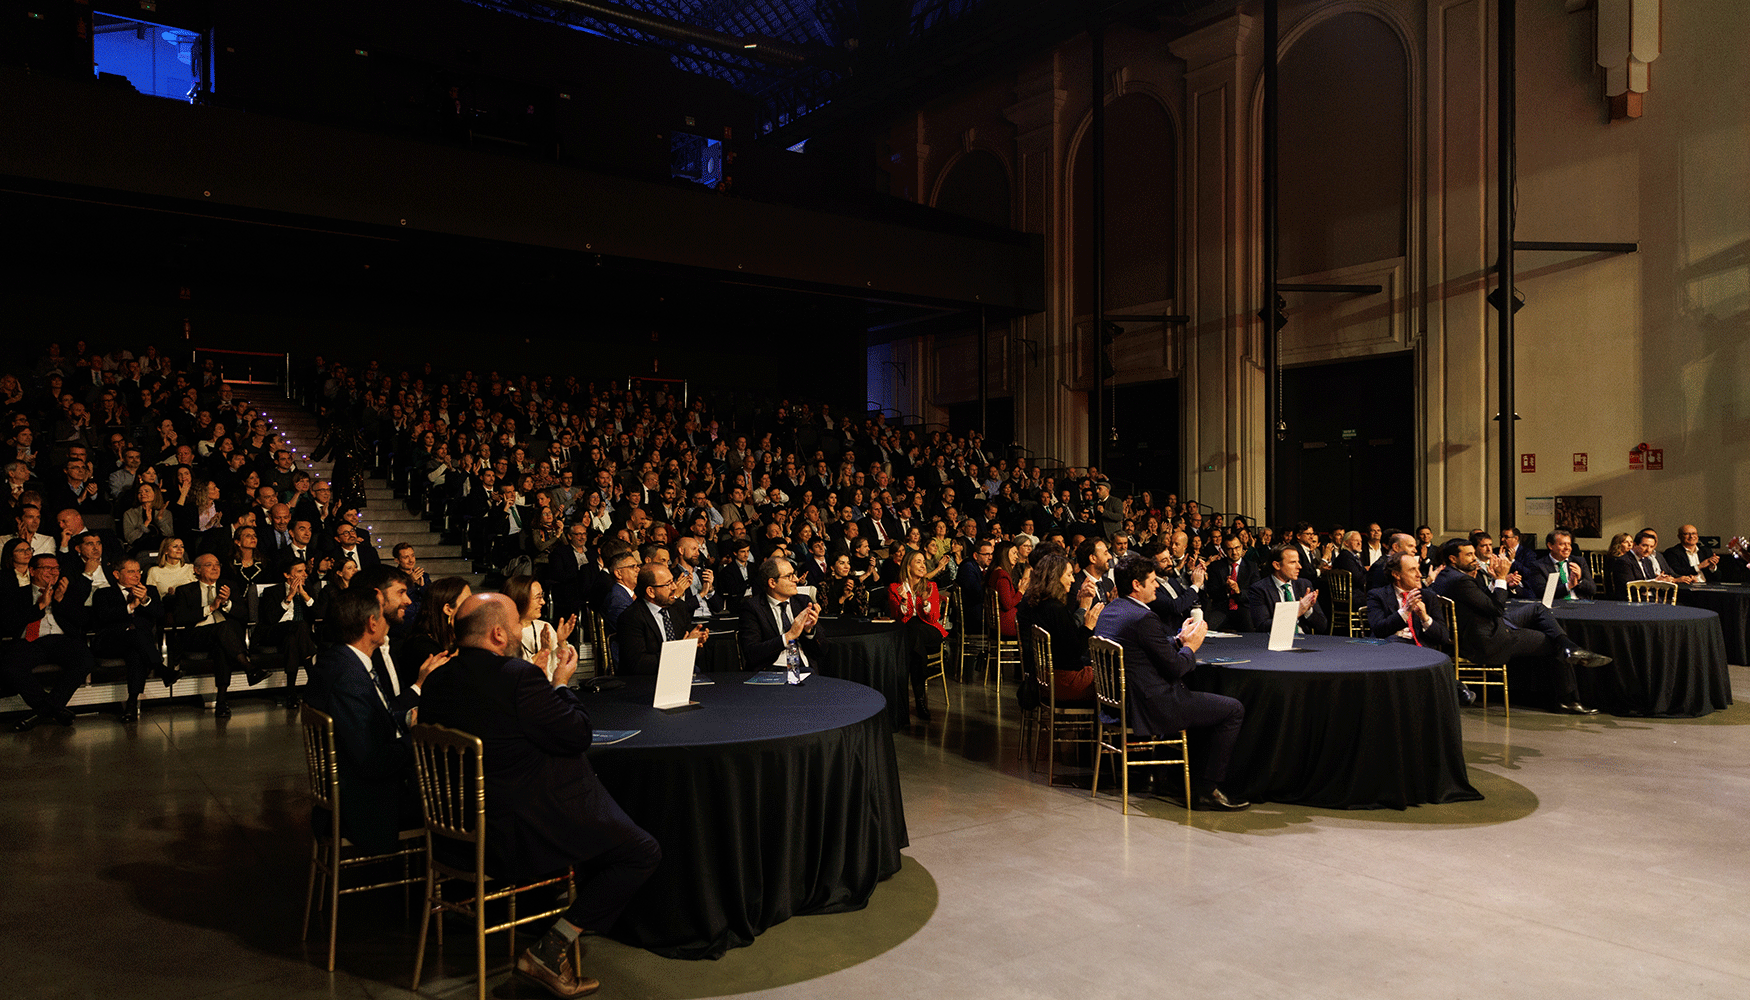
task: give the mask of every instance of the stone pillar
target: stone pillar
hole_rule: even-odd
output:
[[[1062,113],[1068,94],[1063,79],[1062,50],[1020,68],[1016,86],[1017,101],[1003,112],[1016,127],[1015,185],[1018,208],[1017,229],[1043,235],[1046,252],[1045,311],[1011,322],[1010,378],[1015,390],[1016,439],[1040,457],[1057,458],[1070,465],[1086,465],[1088,409],[1085,396],[1066,387],[1074,378],[1074,342],[1071,318],[1071,263],[1068,258],[1070,194],[1064,171],[1070,127]]]
[[[1223,510],[1262,515],[1264,504],[1264,377],[1255,343],[1259,290],[1252,287],[1254,250],[1246,236],[1250,229],[1252,194],[1250,159],[1252,94],[1259,64],[1251,17],[1236,14],[1169,43],[1172,54],[1186,61],[1183,160],[1186,248],[1184,310],[1192,319],[1186,330],[1185,366],[1181,378],[1183,468],[1178,493]]]

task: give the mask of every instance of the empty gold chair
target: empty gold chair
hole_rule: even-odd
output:
[[[1487,690],[1491,687],[1501,687],[1504,714],[1510,715],[1510,697],[1506,664],[1487,664],[1467,659],[1462,655],[1458,635],[1458,624],[1455,603],[1449,598],[1429,594],[1437,600],[1448,632],[1452,637],[1451,655],[1455,666],[1455,676],[1458,683],[1481,688],[1479,704],[1486,712],[1487,704]]]
[[[1054,769],[1058,746],[1096,743],[1098,735],[1095,730],[1096,710],[1093,706],[1062,706],[1058,705],[1053,653],[1050,633],[1041,626],[1033,625],[1030,630],[1035,674],[1040,700],[1032,729],[1034,746],[1029,761],[1030,770],[1036,766],[1038,744],[1042,742],[1046,751],[1048,784],[1054,784]]]
[[[1119,776],[1124,815],[1128,813],[1128,772],[1131,767],[1182,766],[1186,810],[1192,809],[1191,783],[1187,732],[1181,729],[1175,737],[1161,737],[1148,734],[1134,735],[1128,726],[1123,651],[1120,645],[1097,635],[1089,640],[1090,654],[1094,666],[1097,697],[1095,730],[1098,753],[1095,763],[1092,795],[1097,796],[1100,763],[1107,755],[1116,755],[1121,765]],[[1177,756],[1130,760],[1131,752],[1173,746],[1179,747]]]
[[[987,649],[986,667],[984,681],[987,686],[992,683],[993,671],[996,685],[999,691],[1004,677],[1003,666],[1008,665],[1019,666],[1021,659],[1019,638],[1004,638],[1001,633],[1001,617],[1000,600],[995,592],[987,590],[984,603],[984,620]]]
[[[1329,626],[1331,635],[1363,636],[1367,634],[1364,603],[1358,608],[1353,587],[1353,578],[1348,572],[1330,569],[1319,570],[1320,586],[1330,595],[1331,609]]]
[[[342,895],[413,884],[422,879],[409,875],[408,861],[422,852],[417,840],[425,833],[420,828],[401,831],[398,849],[387,853],[347,856],[347,851],[355,846],[341,835],[338,757],[335,748],[332,717],[304,703],[300,713],[313,807],[311,858],[301,940],[307,940],[312,912],[317,905],[319,885],[321,903],[330,913],[326,970],[333,972],[335,965],[339,900]],[[350,868],[387,861],[402,858],[402,877],[392,881],[341,888],[340,875]],[[321,811],[326,810],[326,824]]]
[[[1627,600],[1631,603],[1653,603],[1675,605],[1678,588],[1675,582],[1651,580],[1628,581],[1625,586]]]
[[[443,948],[443,914],[450,911],[471,919],[474,925],[478,1000],[486,1000],[486,935],[563,914],[576,893],[571,870],[544,880],[489,889],[487,883],[496,881],[486,871],[485,790],[483,772],[483,745],[478,737],[445,727],[421,724],[411,729],[422,808],[425,816],[426,892],[411,989],[417,992],[421,978],[428,930],[436,921],[438,952]],[[518,917],[516,909],[517,894],[559,884],[567,886],[566,905]],[[508,909],[506,921],[488,927],[484,904],[505,899]],[[452,881],[465,882],[472,894],[460,901],[443,898],[443,884]],[[442,840],[462,850],[439,857],[438,844]],[[515,932],[508,934],[510,961],[516,960]],[[578,966],[582,947],[574,945],[573,968]]]

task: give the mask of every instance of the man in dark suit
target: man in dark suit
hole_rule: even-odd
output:
[[[1318,593],[1300,573],[1299,546],[1289,544],[1272,548],[1270,555],[1272,573],[1256,581],[1247,592],[1247,608],[1253,631],[1267,632],[1271,630],[1276,604],[1283,601],[1298,601],[1296,634],[1321,634],[1329,632],[1329,618],[1317,603]]]
[[[1592,576],[1587,560],[1573,558],[1573,538],[1565,529],[1557,529],[1546,536],[1546,549],[1522,562],[1520,595],[1541,602],[1550,576],[1555,576],[1558,581],[1553,600],[1593,599],[1596,592],[1596,584]]]
[[[1676,582],[1665,559],[1657,548],[1657,534],[1648,530],[1643,530],[1636,535],[1633,547],[1623,555],[1617,558],[1608,569],[1615,577],[1611,590],[1611,594],[1622,595],[1626,593],[1623,585],[1627,582],[1647,580],[1669,582]]]
[[[1695,525],[1682,525],[1679,530],[1679,543],[1665,550],[1664,556],[1676,581],[1680,583],[1699,583],[1703,584],[1719,582],[1721,557],[1710,547],[1699,545],[1699,533]]]
[[[1450,646],[1452,637],[1441,618],[1435,616],[1425,600],[1420,569],[1420,560],[1412,554],[1399,553],[1391,556],[1397,563],[1390,576],[1390,585],[1367,592],[1367,616],[1369,631],[1372,636],[1425,646]]]
[[[1321,549],[1317,530],[1309,522],[1303,521],[1296,524],[1292,540],[1288,540],[1298,555],[1299,577],[1311,586],[1315,586],[1319,583],[1318,573],[1321,568]]]
[[[679,619],[684,606],[677,603],[675,580],[668,566],[660,562],[652,562],[640,567],[636,588],[639,599],[627,607],[617,619],[615,637],[620,653],[618,672],[622,674],[655,676],[658,672],[664,641],[683,638],[694,640],[701,648],[708,635],[708,629],[702,626],[688,629],[689,621]]]
[[[123,658],[127,673],[127,700],[120,719],[125,723],[138,721],[138,701],[150,672],[157,671],[169,688],[180,674],[166,669],[156,639],[156,629],[163,616],[163,603],[158,598],[156,588],[144,586],[138,561],[128,557],[117,564],[114,585],[98,591],[91,600],[96,634],[93,644],[95,654]]]
[[[859,525],[859,535],[870,539],[872,545],[878,548],[885,547],[898,532],[897,522],[889,516],[883,504],[879,501],[872,501],[869,506],[869,512]]]
[[[334,531],[334,541],[329,550],[328,554],[338,561],[343,559],[353,561],[362,570],[369,569],[380,564],[381,560],[375,548],[362,540],[352,524],[342,521]]]
[[[789,560],[775,556],[762,562],[757,569],[751,594],[743,601],[739,631],[744,663],[748,669],[763,670],[783,667],[787,644],[794,641],[800,651],[803,667],[813,668],[822,661],[824,641],[815,631],[819,608],[798,592],[795,572]]]
[[[1188,690],[1183,678],[1196,668],[1196,652],[1208,630],[1206,624],[1191,622],[1175,637],[1148,607],[1156,600],[1157,579],[1153,563],[1138,552],[1120,558],[1116,568],[1116,592],[1121,595],[1108,605],[1095,626],[1094,635],[1123,646],[1129,725],[1139,735],[1164,737],[1192,728],[1203,732],[1207,743],[1195,758],[1200,764],[1193,788],[1194,808],[1231,812],[1248,808],[1248,802],[1230,800],[1220,789],[1245,714],[1242,704],[1231,697]]]
[[[1396,561],[1390,575],[1391,585],[1367,592],[1366,612],[1369,634],[1375,637],[1422,646],[1451,647],[1452,636],[1441,616],[1435,616],[1425,600],[1419,558],[1412,554],[1397,553],[1390,557]],[[1462,706],[1473,704],[1475,694],[1462,684],[1457,686],[1457,696]]]
[[[314,597],[309,582],[309,568],[306,562],[288,561],[282,565],[282,581],[267,588],[262,594],[258,604],[260,619],[253,634],[253,642],[259,646],[272,646],[281,650],[286,656],[286,679],[284,704],[289,708],[297,705],[297,682],[300,669],[316,652],[313,630]]]
[[[1368,569],[1366,580],[1367,590],[1373,590],[1388,585],[1390,581],[1389,568],[1394,554],[1406,553],[1415,554],[1416,544],[1414,536],[1399,532],[1393,532],[1387,538],[1387,549],[1385,555],[1376,560]]]
[[[724,554],[715,576],[717,590],[727,601],[733,601],[745,596],[751,591],[756,565],[751,562],[751,544],[745,537],[729,537],[720,544]]]
[[[1224,539],[1224,556],[1208,566],[1209,583],[1202,592],[1205,615],[1212,629],[1242,633],[1251,630],[1250,615],[1246,608],[1249,590],[1257,578],[1257,572],[1251,561],[1247,559],[1244,542],[1236,535]]]
[[[594,736],[588,713],[568,686],[576,667],[576,649],[566,645],[550,679],[540,666],[505,655],[518,644],[521,632],[516,607],[501,594],[480,594],[465,601],[456,620],[458,655],[429,676],[422,701],[420,721],[461,729],[484,741],[488,869],[498,878],[513,881],[534,879],[571,866],[576,867],[576,900],[547,934],[517,958],[516,971],[562,997],[581,996],[600,985],[571,968],[571,945],[581,931],[605,933],[660,862],[662,852],[652,837],[631,821],[602,786],[585,756]]]
[[[957,574],[957,581],[961,591],[962,613],[969,629],[977,629],[983,620],[983,603],[985,592],[985,576],[991,564],[994,551],[993,543],[987,539],[969,546],[970,557],[960,567]]]
[[[591,559],[587,549],[588,527],[580,522],[566,528],[566,545],[552,547],[542,571],[545,587],[554,597],[555,618],[559,621],[581,612],[587,605],[590,593],[606,589],[597,578],[604,575]]]
[[[30,558],[29,585],[14,587],[0,606],[0,631],[16,640],[7,644],[0,667],[12,688],[21,696],[32,712],[12,727],[15,732],[26,732],[46,720],[71,726],[74,714],[66,707],[72,696],[90,675],[95,661],[84,640],[88,619],[85,603],[90,585],[80,576],[63,576],[59,560],[53,554],[39,553]],[[54,664],[60,668],[52,687],[46,691],[32,671],[42,664]]]
[[[1110,482],[1100,481],[1095,485],[1095,519],[1098,532],[1109,539],[1122,528],[1124,518],[1122,500],[1111,493]]]
[[[1360,532],[1352,530],[1344,535],[1342,545],[1332,560],[1332,568],[1350,575],[1352,582],[1352,593],[1359,596],[1367,591],[1368,566],[1362,561],[1364,540]]]
[[[400,717],[391,708],[376,677],[375,653],[388,641],[389,624],[373,591],[354,587],[339,595],[334,603],[335,633],[342,641],[325,648],[312,666],[306,696],[311,707],[331,716],[339,766],[342,834],[370,854],[391,851],[401,830],[421,826],[419,802],[412,782],[413,750]]]
[[[1581,649],[1568,638],[1557,621],[1541,603],[1521,604],[1508,608],[1505,577],[1512,567],[1505,556],[1496,556],[1490,569],[1496,579],[1491,587],[1481,583],[1474,547],[1466,538],[1451,539],[1438,549],[1442,570],[1431,587],[1435,594],[1453,600],[1457,615],[1459,648],[1468,659],[1488,663],[1505,663],[1515,657],[1540,657],[1553,664],[1554,684],[1558,700],[1556,712],[1585,715],[1597,713],[1579,702],[1574,669],[1610,664],[1610,658]]]
[[[266,671],[256,668],[244,650],[242,617],[233,603],[231,586],[221,579],[219,558],[209,553],[197,557],[194,562],[195,580],[177,588],[172,597],[168,611],[174,624],[186,627],[177,635],[176,645],[183,650],[205,651],[211,653],[217,690],[214,706],[216,718],[228,718],[231,714],[228,704],[228,690],[232,676],[239,665],[245,670],[250,687],[265,679]]]
[[[1142,555],[1150,559],[1156,571],[1157,596],[1151,607],[1161,619],[1167,629],[1176,631],[1194,609],[1202,605],[1202,594],[1207,577],[1207,566],[1199,559],[1186,555],[1190,537],[1184,532],[1173,532],[1170,546],[1154,540],[1141,548]]]

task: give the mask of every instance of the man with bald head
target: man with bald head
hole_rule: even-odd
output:
[[[1721,560],[1711,547],[1699,544],[1700,535],[1696,526],[1687,524],[1679,528],[1679,543],[1665,550],[1663,554],[1672,574],[1678,583],[1703,584],[1718,582]]]
[[[173,648],[208,652],[212,657],[216,692],[214,708],[216,718],[228,718],[231,714],[228,704],[228,691],[233,674],[238,666],[244,667],[250,687],[266,678],[266,671],[255,666],[245,651],[243,637],[245,623],[241,599],[234,602],[231,587],[221,574],[221,565],[217,557],[209,553],[201,555],[194,560],[194,580],[177,588],[173,593],[168,612],[174,624],[186,627],[172,640]]]
[[[572,969],[571,944],[582,931],[606,932],[660,862],[661,852],[653,838],[627,817],[600,782],[585,756],[594,736],[588,713],[568,685],[577,665],[576,649],[566,645],[550,679],[540,666],[507,654],[518,647],[522,630],[515,605],[501,594],[477,594],[462,604],[455,623],[459,653],[425,680],[418,721],[446,726],[478,736],[485,745],[488,868],[496,878],[530,881],[573,866],[576,871],[577,899],[545,936],[517,957],[515,972],[565,999],[594,992],[600,984]]]

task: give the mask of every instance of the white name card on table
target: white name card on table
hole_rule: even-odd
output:
[[[667,712],[675,712],[698,707],[698,703],[691,701],[690,692],[693,685],[694,661],[698,646],[695,639],[682,638],[663,642],[652,707]]]
[[[1542,604],[1547,608],[1553,608],[1553,603],[1557,589],[1560,583],[1558,572],[1552,572],[1547,579],[1542,598]]]
[[[1299,601],[1282,601],[1275,604],[1268,646],[1268,650],[1277,651],[1292,649],[1298,617]]]

